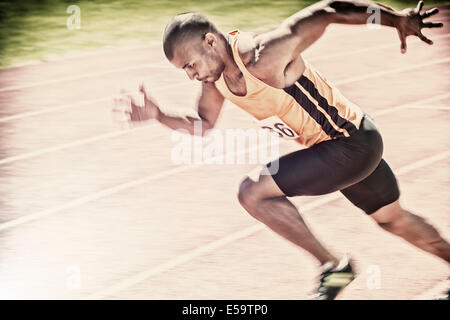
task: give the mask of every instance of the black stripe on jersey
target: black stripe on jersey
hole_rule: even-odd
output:
[[[299,89],[295,83],[290,86],[283,89],[286,93],[292,96],[303,109],[320,125],[327,135],[328,135],[332,138],[344,137],[344,134],[334,129],[328,120],[322,112],[320,112],[311,100],[304,94],[300,88]]]
[[[341,128],[346,130],[350,134],[358,130],[356,126],[351,122],[344,118],[339,115],[336,107],[329,105],[327,99],[322,96],[317,89],[312,81],[305,76],[303,74],[298,81],[301,86],[306,89],[313,98],[317,100],[318,104],[329,114],[331,118],[337,126]]]

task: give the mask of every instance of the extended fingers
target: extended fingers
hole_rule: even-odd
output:
[[[443,27],[443,23],[435,23],[430,22],[426,23],[423,23],[423,27],[430,28],[438,28]]]
[[[430,45],[434,44],[433,43],[433,41],[429,39],[422,34],[420,34],[418,35],[420,39]]]
[[[132,107],[143,107],[144,105],[144,96],[139,92],[133,91],[135,92],[126,91],[125,89],[121,89],[120,92],[120,97],[122,97],[124,99],[128,99]]]
[[[145,99],[148,99],[147,90],[147,89],[144,83],[140,83],[139,87],[139,91],[143,94]]]
[[[127,112],[131,112],[131,102],[129,98],[121,95],[122,96],[116,96],[113,98],[114,106],[113,111]]]
[[[139,91],[144,95],[144,99],[153,103],[155,103],[153,99],[149,93],[147,86],[143,83],[141,83],[139,87]]]
[[[127,99],[121,96],[116,96],[118,97],[114,97],[114,106],[111,110],[111,116],[113,121],[118,124],[123,124],[129,121],[131,117],[131,107],[129,99]]]
[[[114,106],[111,110],[111,114],[112,118],[115,123],[123,125],[127,123],[129,124],[133,122],[141,121],[141,109],[145,106],[144,95],[140,92],[132,92],[121,89],[119,94],[113,97]]]
[[[120,104],[130,104],[130,98],[129,100],[128,96],[122,95],[117,95],[115,96],[114,96],[113,100],[115,104],[115,105]]]
[[[113,109],[111,113],[111,117],[114,123],[123,124],[131,120],[131,114],[129,113],[125,113],[118,110]]]
[[[424,3],[423,1],[419,1],[419,2],[416,8],[416,12],[418,13],[422,10]]]
[[[438,13],[439,11],[439,9],[438,8],[434,8],[427,11],[422,15],[421,16],[422,20]],[[443,23],[440,23],[429,22],[425,23],[422,23],[422,26],[428,28],[438,28],[443,27]]]
[[[421,15],[422,19],[424,19],[436,14],[440,11],[439,10],[438,8],[435,8],[428,10],[423,14]]]
[[[401,42],[401,52],[402,54],[406,53],[407,50],[406,37],[400,30],[396,30],[398,31],[398,35]]]

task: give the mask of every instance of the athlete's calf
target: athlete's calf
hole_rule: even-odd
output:
[[[425,219],[410,212],[402,208],[398,200],[378,210],[374,213],[370,215],[378,224],[381,228],[398,236],[403,238],[417,247],[435,255],[450,263],[450,245],[446,240],[442,238],[438,231],[431,225],[427,223]]]
[[[309,252],[322,264],[329,262],[337,266],[338,259],[331,254],[315,237],[311,232],[300,215],[293,203],[289,201],[270,175],[260,175],[256,181],[248,177],[244,179],[239,188],[238,198],[242,206],[256,219],[265,224],[271,229],[281,236]]]

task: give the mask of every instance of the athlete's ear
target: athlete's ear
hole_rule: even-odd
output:
[[[204,39],[204,44],[209,47],[214,48],[217,44],[217,37],[212,33],[209,32],[205,34]]]

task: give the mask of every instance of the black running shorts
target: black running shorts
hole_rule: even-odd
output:
[[[279,187],[287,196],[314,195],[321,195],[330,193],[338,190],[355,205],[370,215],[382,207],[395,201],[399,198],[400,194],[396,179],[390,167],[382,157],[383,149],[383,143],[382,138],[372,119],[366,113],[362,120],[359,130],[349,137],[325,141],[308,148],[285,155],[278,160],[278,171],[271,175]],[[273,167],[269,162],[268,168]]]

